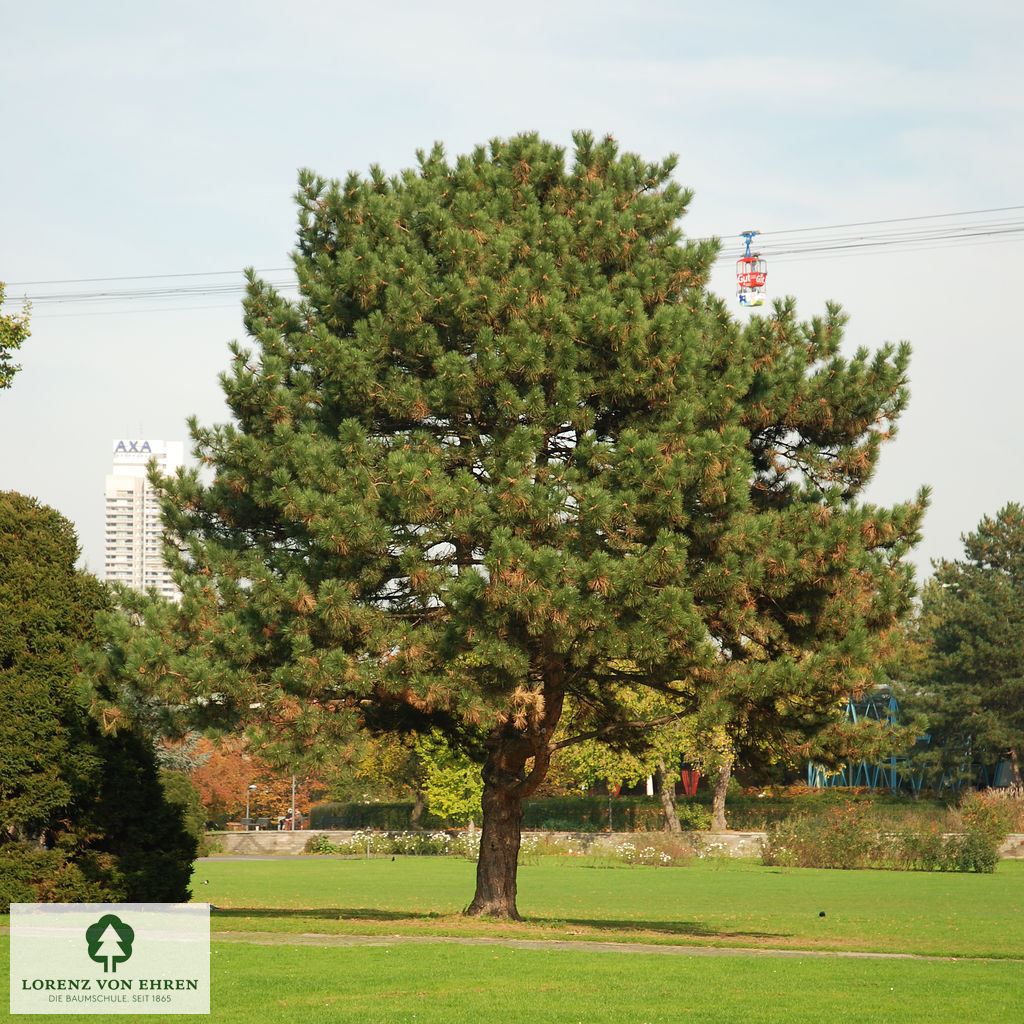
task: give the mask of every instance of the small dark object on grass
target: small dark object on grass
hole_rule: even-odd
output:
[[[826,916],[826,912],[824,911],[820,911],[818,916],[823,918]]]

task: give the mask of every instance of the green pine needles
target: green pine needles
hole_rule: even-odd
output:
[[[564,707],[581,734],[635,744],[652,724],[630,716],[637,690],[659,695],[657,722],[700,712],[708,728],[731,728],[737,755],[752,761],[782,757],[834,721],[837,694],[869,685],[912,590],[911,571],[899,560],[916,537],[923,501],[883,510],[856,501],[906,401],[907,347],[841,356],[843,317],[837,308],[802,324],[788,301],[741,326],[704,287],[716,245],[684,239],[679,226],[692,195],[671,180],[674,159],[652,164],[581,132],[570,155],[531,134],[498,141],[450,161],[439,146],[390,179],[378,169],[342,182],[301,174],[295,267],[302,297],[293,303],[252,276],[244,309],[250,347],[236,346],[223,385],[233,422],[193,428],[195,446],[213,478],[186,473],[164,485],[184,595],[178,622],[160,625],[176,654],[125,655],[124,673],[159,683],[174,702],[218,714],[231,727],[256,720],[300,747],[315,748],[337,726],[443,733],[483,765],[483,839],[474,912],[515,916],[515,869],[522,801],[545,779]]]

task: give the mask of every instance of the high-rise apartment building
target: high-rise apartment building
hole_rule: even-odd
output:
[[[105,497],[105,580],[119,582],[141,592],[154,588],[162,595],[177,600],[179,594],[163,561],[162,552],[163,539],[158,495],[147,478],[147,464],[154,458],[162,474],[170,474],[183,465],[184,447],[182,442],[155,440],[114,440],[112,472],[106,476]]]

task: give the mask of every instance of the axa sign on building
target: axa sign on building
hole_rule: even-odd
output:
[[[115,463],[124,462],[146,462],[152,458],[159,458],[167,453],[167,443],[162,440],[117,439],[113,443],[113,457]]]

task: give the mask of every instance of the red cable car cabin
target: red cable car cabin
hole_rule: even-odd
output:
[[[757,254],[751,254],[750,247],[752,240],[757,232],[744,232],[742,236],[746,241],[746,249],[744,255],[736,263],[737,294],[741,306],[759,306],[764,304],[766,291],[765,287],[767,273],[765,261]]]

